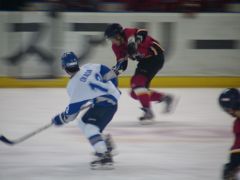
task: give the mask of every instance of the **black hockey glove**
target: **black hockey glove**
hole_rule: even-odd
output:
[[[128,44],[128,54],[130,59],[140,61],[144,58],[142,56],[137,50],[137,43],[131,42],[132,43]]]
[[[228,163],[223,166],[223,170],[222,179],[225,180],[229,180],[233,178],[235,173],[235,167],[234,169],[230,163]]]
[[[132,42],[128,44],[127,49],[128,54],[130,57],[134,55],[135,54],[137,54],[137,44],[134,42]]]
[[[144,58],[142,57],[144,56],[139,53],[137,53],[129,57],[130,59],[138,61],[142,61]]]
[[[112,67],[112,70],[116,73],[114,74],[118,75],[124,71],[125,71],[128,65],[128,61],[126,60],[120,60],[122,61],[118,61],[116,65]]]
[[[232,179],[235,175],[237,171],[240,166],[240,153],[231,153],[230,156],[230,162],[224,165],[223,172],[223,180],[228,180]]]

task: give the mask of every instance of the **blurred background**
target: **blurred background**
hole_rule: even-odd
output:
[[[74,51],[79,57],[82,63],[90,62],[106,64],[111,67],[115,64],[115,58],[111,49],[111,45],[103,38],[103,32],[107,24],[116,22],[121,24],[125,27],[133,27],[146,28],[151,36],[158,40],[165,50],[165,54],[167,63],[153,83],[157,87],[211,87],[240,86],[240,50],[240,22],[240,2],[236,0],[150,0],[146,1],[140,0],[120,0],[114,1],[106,0],[5,0],[0,0],[0,70],[0,87],[63,87],[66,83],[66,77],[60,66],[59,58],[63,52]],[[133,74],[136,64],[131,62],[129,68],[120,78],[120,85],[128,88],[129,76]],[[198,83],[195,82],[198,77]]]
[[[1,0],[1,10],[12,11],[47,11],[51,10],[69,12],[69,11],[76,12],[102,12],[109,11],[114,12],[118,11],[125,12],[239,12],[239,0],[150,0],[146,1],[142,0],[117,0],[113,1],[109,0],[15,0],[9,1],[5,0]]]
[[[108,129],[116,140],[120,154],[116,159],[117,164],[116,170],[112,171],[93,172],[88,167],[90,152],[90,146],[78,129],[77,123],[68,125],[63,128],[53,128],[13,148],[0,143],[0,180],[48,179],[55,180],[104,179],[143,180],[147,179],[156,180],[162,179],[167,180],[177,179],[182,180],[219,180],[222,172],[222,165],[227,162],[229,148],[232,142],[232,118],[219,108],[217,100],[218,96],[225,87],[240,87],[240,2],[235,0],[90,0],[0,0],[0,107],[1,111],[0,133],[13,138],[20,137],[50,121],[53,115],[62,111],[68,101],[65,90],[68,77],[61,69],[60,58],[63,52],[74,51],[78,56],[81,63],[101,63],[112,67],[116,62],[110,43],[104,39],[103,34],[107,24],[118,22],[124,27],[146,28],[151,36],[158,40],[165,51],[166,64],[152,82],[152,87],[177,95],[181,98],[175,113],[171,116],[160,113],[161,106],[155,104],[156,122],[151,126],[141,126],[137,119],[140,113],[138,102],[131,99],[128,94],[130,77],[134,72],[137,63],[129,60],[129,67],[119,78],[122,95],[120,99],[119,108],[114,120]],[[38,87],[32,89],[28,87]]]

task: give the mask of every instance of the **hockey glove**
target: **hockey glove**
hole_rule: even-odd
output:
[[[137,44],[134,42],[130,42],[132,43],[129,43],[127,47],[127,51],[129,56],[134,56],[132,55],[137,54]]]
[[[226,163],[228,164],[224,164],[223,169],[222,179],[225,180],[231,180],[235,179],[236,175],[239,171],[239,166],[235,166],[230,163]]]
[[[126,60],[120,60],[122,61],[118,61],[116,65],[112,67],[112,70],[116,73],[114,74],[118,75],[124,71],[125,71],[128,65],[128,61]]]
[[[223,172],[223,178],[224,180],[228,180],[234,177],[236,173],[240,166],[240,153],[231,153],[230,156],[230,162],[224,165]]]
[[[144,58],[142,57],[144,56],[139,53],[135,53],[137,54],[133,54],[133,55],[129,57],[130,59],[138,61],[142,61]]]
[[[140,61],[144,58],[142,56],[137,50],[137,43],[131,42],[133,43],[128,44],[128,54],[130,59]]]
[[[52,123],[57,126],[60,126],[68,122],[65,121],[66,117],[64,112],[62,113],[57,115],[52,119]]]
[[[231,180],[229,179],[233,178],[234,174],[234,170],[231,165],[230,163],[226,163],[228,164],[224,164],[223,169],[222,179],[225,180]]]

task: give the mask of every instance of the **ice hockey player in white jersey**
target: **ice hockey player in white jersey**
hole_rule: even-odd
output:
[[[63,54],[61,58],[62,62],[62,68],[70,75],[70,79],[67,86],[67,90],[70,100],[69,105],[67,106],[65,111],[55,116],[52,121],[56,126],[60,126],[73,120],[77,117],[82,107],[87,103],[91,102],[92,106],[88,109],[79,122],[79,125],[83,133],[89,141],[95,151],[96,159],[90,163],[91,169],[113,168],[113,160],[111,152],[113,147],[109,138],[104,138],[102,133],[105,128],[112,119],[114,115],[117,110],[118,104],[118,100],[120,96],[120,92],[117,87],[117,79],[115,78],[108,80],[104,78],[106,74],[111,71],[107,66],[99,64],[86,64],[80,67],[77,56],[72,52],[68,52]]]

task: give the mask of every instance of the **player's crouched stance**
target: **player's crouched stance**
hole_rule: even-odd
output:
[[[109,80],[102,77],[111,70],[109,68],[103,65],[97,64],[85,64],[79,68],[78,58],[76,56],[72,51],[68,53],[64,53],[61,59],[63,68],[70,76],[70,80],[68,83],[67,88],[68,94],[70,98],[70,102],[65,111],[55,116],[52,121],[56,126],[60,126],[73,120],[77,117],[81,109],[86,103],[90,102],[93,104],[82,117],[79,123],[81,130],[95,150],[96,160],[92,161],[90,165],[92,169],[113,169],[113,164],[112,152],[113,148],[111,137],[107,136],[103,137],[102,133],[104,129],[107,125],[112,119],[114,115],[117,110],[117,106],[118,100],[120,96],[120,92],[117,87],[117,79],[115,78]]]
[[[170,113],[174,111],[177,104],[179,98],[172,95],[159,92],[151,89],[150,85],[153,79],[162,68],[164,64],[165,60],[164,55],[164,51],[161,47],[158,41],[151,37],[146,29],[130,28],[123,28],[119,23],[114,23],[108,25],[104,33],[105,37],[112,42],[112,49],[116,57],[117,64],[113,68],[114,73],[118,76],[121,73],[127,69],[129,59],[137,62],[137,66],[134,75],[132,76],[130,84],[131,86],[130,96],[134,99],[140,102],[143,115],[139,119],[141,124],[147,124],[152,123],[154,118],[154,114],[151,106],[152,102],[164,103],[164,113]]]
[[[232,116],[236,118],[234,122],[233,128],[233,132],[235,136],[235,140],[230,152],[230,162],[224,165],[223,174],[223,180],[240,180],[240,93],[238,89],[232,88],[230,89],[226,89],[219,97],[219,103],[220,105],[223,109],[225,111]]]

